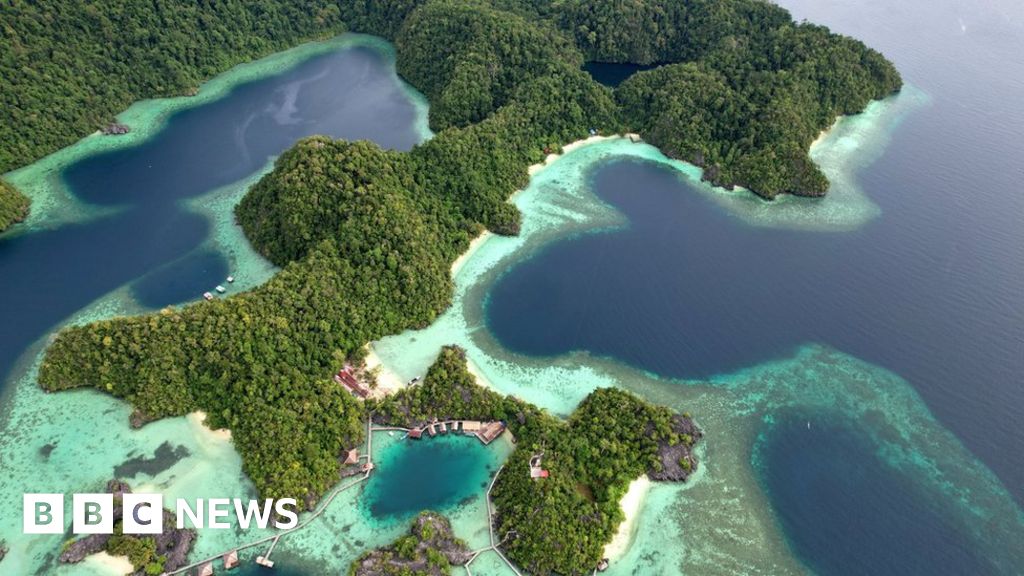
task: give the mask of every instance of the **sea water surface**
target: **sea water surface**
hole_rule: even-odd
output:
[[[1024,115],[1017,103],[1024,101],[1024,11],[1018,3],[996,1],[979,6],[953,1],[892,3],[880,0],[810,2],[784,1],[798,17],[830,25],[883,51],[928,101],[896,129],[883,156],[855,176],[880,213],[857,229],[827,232],[752,225],[713,201],[664,162],[613,156],[586,171],[587,188],[624,216],[625,222],[599,233],[577,234],[539,249],[500,278],[487,294],[485,321],[498,342],[513,353],[552,361],[578,351],[633,366],[671,380],[744,390],[734,402],[736,423],[757,412],[756,441],[747,454],[789,545],[806,566],[821,573],[1012,574],[1024,572],[1020,506],[1024,498],[1024,316],[1024,196],[1017,193],[1024,170]],[[903,387],[900,379],[913,388],[900,393],[923,423],[929,411],[969,455],[960,467],[979,471],[972,480],[947,470],[943,483],[933,483],[927,470],[944,468],[930,442],[948,442],[940,426],[911,442],[898,413],[887,416],[875,395]],[[788,378],[815,377],[835,390],[786,391],[786,401],[772,400],[788,383],[764,376],[792,357],[802,372]],[[985,527],[997,509],[1008,516],[998,549],[984,549]],[[1002,502],[986,514],[966,502],[987,492]],[[822,344],[850,358],[809,348]],[[829,377],[837,368],[856,380]],[[811,395],[835,393],[829,403]]]

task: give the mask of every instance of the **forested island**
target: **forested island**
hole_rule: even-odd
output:
[[[430,323],[451,303],[450,265],[481,230],[517,234],[521,215],[506,199],[527,183],[527,167],[561,146],[594,132],[615,133],[634,128],[668,153],[704,165],[707,177],[722,184],[745,184],[768,198],[783,192],[820,195],[828,184],[806,156],[809,143],[838,114],[855,112],[899,87],[899,76],[886,60],[860,43],[807,24],[794,24],[785,10],[757,0],[655,1],[644,3],[505,0],[357,0],[328,6],[321,30],[336,30],[342,20],[353,30],[381,35],[395,41],[399,73],[430,98],[434,138],[406,153],[386,151],[371,143],[308,138],[286,153],[238,205],[235,216],[256,249],[283,269],[265,285],[233,297],[64,329],[49,348],[40,370],[40,385],[51,391],[90,386],[131,402],[135,425],[202,409],[213,427],[230,428],[246,472],[263,498],[296,497],[311,507],[338,479],[340,454],[363,441],[366,407],[329,378],[345,361],[358,361],[366,342]],[[567,423],[539,412],[516,433],[523,446],[542,446],[556,476],[539,494],[516,474],[503,475],[494,491],[501,530],[522,524],[539,497],[554,499],[552,510],[585,510],[583,517],[541,514],[508,545],[508,555],[532,572],[592,570],[596,544],[570,545],[584,533],[609,536],[618,522],[617,499],[630,479],[657,467],[651,439],[635,437],[633,425],[596,430],[586,415],[626,403],[640,413],[617,422],[650,422],[659,435],[672,439],[671,418],[613,390],[592,396]],[[667,64],[634,76],[613,92],[580,69],[586,60]],[[629,457],[601,449],[608,437],[643,449]],[[14,162],[27,161],[60,142],[33,140],[35,146],[21,151]],[[306,15],[277,23],[302,38]],[[60,134],[75,134],[94,119],[64,125]],[[517,450],[508,466],[521,466],[530,451]],[[588,458],[605,463],[601,470],[589,468]],[[52,42],[74,41],[72,32]],[[69,102],[68,116],[80,105]]]
[[[163,519],[164,524],[162,533],[154,535],[132,535],[123,533],[123,495],[132,491],[127,483],[116,480],[112,480],[107,483],[106,492],[114,495],[114,534],[94,534],[67,541],[59,557],[60,564],[73,564],[81,562],[88,556],[102,552],[115,556],[127,557],[134,569],[131,576],[159,575],[189,564],[187,559],[197,535],[194,529],[177,529],[172,510],[164,510]]]
[[[495,482],[492,495],[496,515],[494,529],[499,539],[507,538],[500,547],[513,562],[533,574],[581,575],[591,573],[601,560],[601,553],[624,518],[619,503],[631,481],[646,473],[654,480],[685,481],[698,464],[691,449],[702,434],[689,417],[646,402],[628,392],[613,388],[601,388],[588,395],[567,421],[559,418],[525,401],[481,387],[467,368],[463,350],[446,346],[428,372],[423,382],[369,405],[376,423],[418,428],[433,421],[459,420],[504,421],[516,440],[515,449]],[[547,476],[537,479],[529,473],[533,467],[542,465]]]
[[[470,552],[465,543],[454,536],[449,519],[434,512],[423,511],[413,521],[409,533],[388,546],[365,553],[351,565],[348,572],[349,576],[446,576],[451,573],[451,567],[465,564],[470,559]]]

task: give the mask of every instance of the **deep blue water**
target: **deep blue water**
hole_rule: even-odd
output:
[[[1019,504],[1024,499],[1024,306],[1024,196],[1019,191],[1024,169],[1024,58],[1024,5],[998,0],[969,8],[954,0],[923,2],[784,0],[798,18],[807,18],[862,39],[894,60],[906,80],[930,95],[930,104],[915,112],[897,129],[883,157],[857,176],[884,214],[857,232],[829,234],[761,229],[744,224],[702,198],[663,167],[632,161],[611,162],[591,175],[594,191],[629,217],[629,229],[562,240],[506,273],[489,294],[486,311],[489,328],[507,348],[540,357],[584,349],[673,377],[708,377],[790,355],[802,343],[823,343],[894,372],[913,384],[935,416],[998,476]],[[962,548],[968,540],[914,499],[867,497],[856,507],[837,494],[905,493],[898,479],[870,452],[846,442],[842,434],[793,435],[784,421],[768,443],[763,472],[767,478],[806,473],[800,490],[773,490],[771,496],[792,546],[809,564],[829,573],[874,573],[874,558],[899,553],[928,563],[937,548]],[[789,472],[786,454],[806,452],[821,456],[823,469],[846,470],[830,450],[862,458],[862,475],[822,474],[804,464]],[[821,537],[823,530],[884,524],[888,539],[854,535],[861,554],[852,556]],[[986,573],[984,564],[972,572],[968,555],[945,558],[964,570],[929,570],[927,565],[902,565],[908,573]],[[891,547],[898,536],[903,551]]]
[[[658,64],[650,65],[641,65],[626,63],[592,62],[588,62],[584,64],[583,69],[591,75],[596,81],[607,86],[616,87],[637,72],[648,70],[658,67]]]
[[[794,414],[785,415],[767,438],[757,446],[758,456],[773,463],[762,477],[771,497],[787,504],[778,508],[777,514],[786,532],[803,534],[800,548],[806,550],[828,550],[828,554],[809,555],[810,568],[819,574],[852,575],[875,573],[891,575],[936,574],[978,575],[994,573],[994,567],[969,547],[934,544],[958,542],[960,537],[955,521],[949,518],[943,502],[923,495],[913,483],[873,457],[873,449],[855,423],[838,416]],[[865,502],[888,511],[884,520],[861,512]],[[830,515],[821,514],[821,500],[829,501]],[[814,420],[813,428],[806,428],[805,421]],[[907,553],[927,549],[927,554]]]
[[[196,299],[229,275],[224,255],[199,248],[211,230],[205,218],[185,210],[179,202],[248,177],[303,136],[318,134],[355,139],[370,139],[388,148],[409,149],[418,141],[414,107],[383,55],[369,48],[355,47],[315,57],[278,75],[239,86],[221,100],[173,114],[159,135],[137,146],[90,157],[67,168],[62,177],[72,192],[86,203],[122,208],[117,214],[89,222],[0,239],[0,357],[0,380],[7,380],[12,363],[34,341],[75,312],[110,291],[130,282],[138,302],[153,308]]]
[[[444,511],[472,498],[479,498],[485,491],[491,475],[489,450],[474,438],[449,435],[419,440],[406,440],[386,448],[379,458],[382,471],[370,477],[361,504],[373,519],[406,522],[423,510]]]

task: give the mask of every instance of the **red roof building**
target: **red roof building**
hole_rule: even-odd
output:
[[[334,377],[335,381],[344,386],[353,394],[364,399],[369,396],[370,391],[357,380],[353,374],[350,367],[346,365],[346,367],[338,372]]]

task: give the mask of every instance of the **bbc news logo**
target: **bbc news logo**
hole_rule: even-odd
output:
[[[229,518],[233,515],[238,526],[244,530],[253,527],[264,529],[269,526],[286,530],[296,527],[298,520],[297,505],[294,499],[244,501],[240,499],[213,498],[195,500],[177,499],[175,503],[175,524],[178,529],[188,528],[233,529]],[[72,533],[77,535],[100,534],[113,534],[115,509],[113,493],[72,494]],[[164,503],[162,494],[125,493],[121,496],[123,533],[131,535],[162,534],[164,526]],[[23,500],[23,533],[28,534],[65,534],[65,494],[25,494]]]

